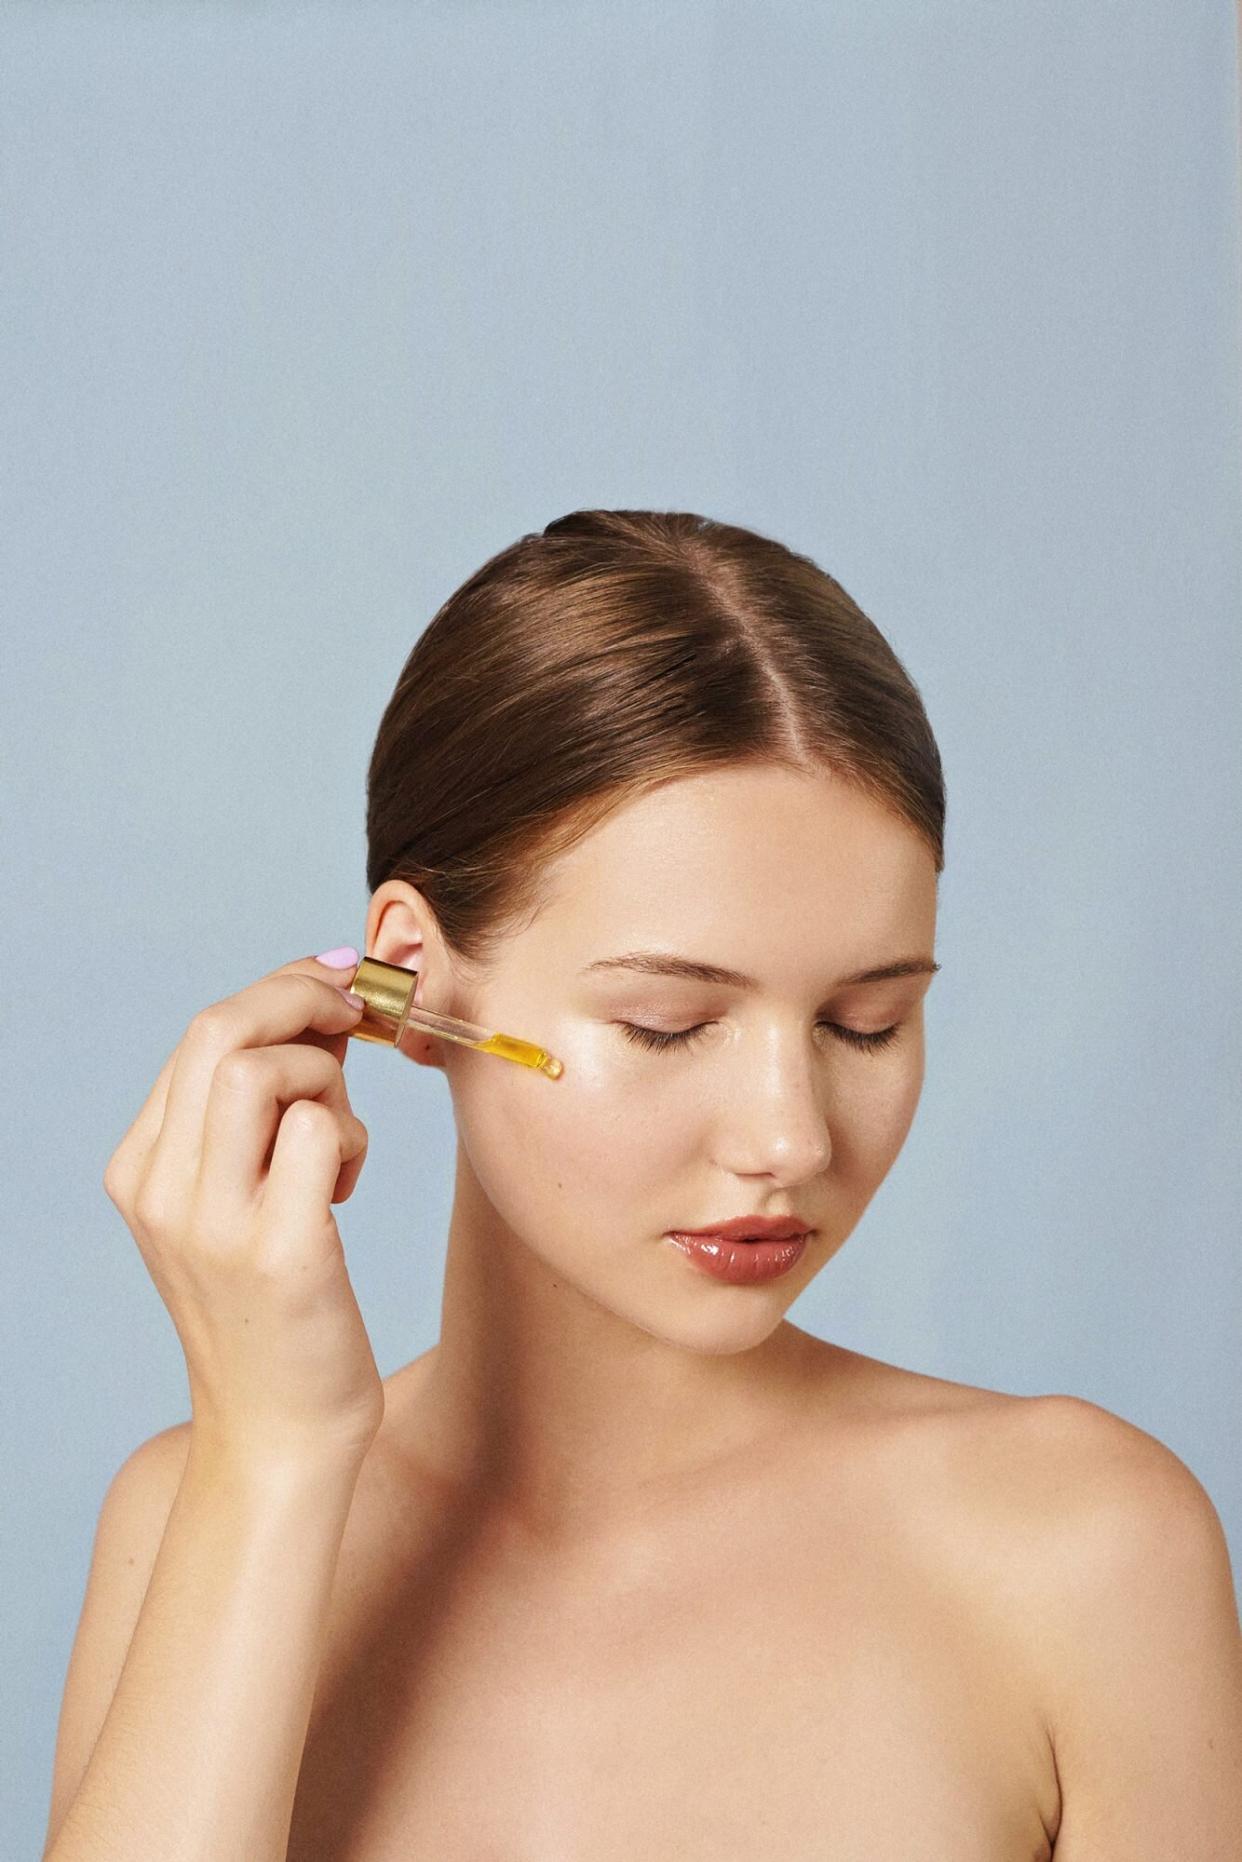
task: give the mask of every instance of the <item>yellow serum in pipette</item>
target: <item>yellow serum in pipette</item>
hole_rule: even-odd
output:
[[[476,1044],[478,1051],[489,1052],[534,1069],[542,1071],[550,1078],[559,1078],[563,1072],[563,1064],[540,1046],[500,1033],[494,1033],[487,1040]]]

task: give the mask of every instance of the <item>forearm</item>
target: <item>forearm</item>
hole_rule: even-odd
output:
[[[241,1856],[249,1862],[285,1862],[295,1793],[323,1646],[332,1584],[360,1462],[261,1471],[192,1444],[117,1689],[80,1785],[44,1862],[215,1862]]]

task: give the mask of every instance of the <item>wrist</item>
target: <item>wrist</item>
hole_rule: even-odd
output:
[[[288,1439],[270,1440],[197,1423],[192,1424],[186,1472],[204,1485],[226,1487],[242,1495],[270,1496],[321,1488],[353,1491],[371,1445],[353,1442],[340,1443],[323,1438],[310,1442]]]

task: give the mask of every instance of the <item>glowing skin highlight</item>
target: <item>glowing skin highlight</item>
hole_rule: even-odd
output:
[[[447,1074],[459,1139],[440,1333],[417,1399],[417,1452],[451,1487],[545,1545],[596,1532],[673,1499],[699,1476],[790,1432],[812,1367],[822,1378],[826,1345],[784,1319],[785,1311],[848,1238],[902,1149],[924,1082],[924,972],[846,985],[855,973],[902,959],[932,959],[937,898],[933,856],[909,825],[835,778],[749,764],[674,781],[621,808],[552,867],[552,899],[533,924],[510,939],[484,981],[469,987],[450,962],[426,901],[404,881],[386,882],[370,900],[365,953],[420,970],[419,1006],[527,1034],[564,1060],[558,1082],[427,1036],[410,1056]],[[731,1286],[702,1273],[666,1238],[671,1230],[751,1213],[802,1216],[816,1229],[792,1271],[757,1285]],[[682,954],[746,974],[748,988],[590,965],[637,950]],[[668,1035],[698,1027],[690,1041],[656,1052],[633,1028]]]

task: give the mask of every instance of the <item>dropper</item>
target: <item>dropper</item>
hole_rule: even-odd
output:
[[[419,971],[363,957],[348,987],[364,999],[364,1007],[358,1024],[348,1031],[353,1038],[400,1047],[407,1029],[421,1031],[540,1071],[553,1080],[561,1077],[564,1064],[536,1044],[450,1016],[440,1015],[413,1005]]]

